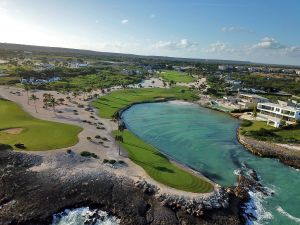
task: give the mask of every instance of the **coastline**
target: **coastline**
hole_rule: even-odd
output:
[[[237,131],[237,138],[240,143],[249,151],[253,154],[261,157],[274,158],[278,159],[280,162],[288,166],[294,167],[296,169],[300,169],[300,156],[299,152],[296,151],[298,150],[293,150],[276,145],[272,143],[260,141],[254,139],[240,134],[239,129]]]
[[[122,225],[137,224],[145,225],[148,224],[155,225],[164,224],[169,225],[184,224],[216,224],[223,225],[225,220],[227,225],[233,225],[242,224],[238,207],[240,204],[241,198],[234,196],[234,191],[229,189],[222,192],[228,194],[228,204],[224,208],[217,199],[212,205],[207,198],[201,204],[201,210],[198,208],[196,200],[189,199],[184,202],[183,197],[175,198],[171,195],[157,196],[144,190],[144,186],[134,182],[132,179],[125,177],[118,177],[112,173],[102,169],[95,171],[83,170],[93,159],[84,158],[77,154],[71,154],[64,152],[58,152],[50,158],[21,152],[7,151],[1,151],[0,154],[1,159],[0,166],[1,177],[0,182],[1,191],[0,198],[0,223],[4,225],[19,223],[24,225],[39,224],[51,224],[52,215],[60,212],[67,208],[74,208],[88,206],[106,211],[120,219]],[[43,164],[54,161],[55,162],[63,158],[64,163],[61,165],[53,165],[44,169]],[[39,173],[37,169],[42,167],[43,169]],[[214,204],[220,204],[216,208]]]
[[[242,135],[239,131],[240,131],[240,127],[238,127],[236,132],[236,136],[239,143],[245,147],[249,152],[260,157],[271,158],[277,159],[282,163],[288,166],[290,166],[296,169],[300,169],[300,155],[299,150],[285,147],[284,145],[281,145],[264,141],[260,141],[256,140],[253,138]],[[206,105],[200,103],[199,105],[202,107],[210,109],[215,111],[224,113],[231,116],[232,117],[239,120],[239,116],[237,116],[231,113],[220,110],[216,108],[210,107]]]
[[[179,220],[186,220],[186,223],[202,224],[206,217],[214,216],[215,220],[214,224],[225,224],[221,221],[233,218],[231,224],[240,224],[240,211],[238,206],[231,204],[231,198],[236,198],[222,189],[208,194],[198,194],[176,190],[159,184],[155,185],[160,191],[151,195],[151,203],[143,202],[145,212],[142,216],[148,223],[138,223],[140,216],[133,215],[130,222],[128,222],[128,210],[139,210],[141,200],[149,197],[149,187],[153,187],[151,178],[136,165],[128,159],[124,160],[130,165],[126,168],[116,169],[107,166],[94,159],[81,157],[78,153],[88,145],[79,143],[75,146],[71,147],[73,154],[66,154],[66,149],[59,149],[51,151],[41,152],[6,151],[0,151],[1,160],[0,167],[0,206],[1,210],[0,215],[1,224],[11,224],[18,221],[22,224],[45,224],[53,214],[61,212],[65,209],[90,205],[96,205],[116,215],[123,220],[121,224],[160,224],[160,221],[165,221],[165,224],[179,224]],[[19,97],[9,94],[7,89],[4,96],[20,105],[28,113],[39,118],[81,125],[84,129],[80,135],[81,141],[87,143],[86,138],[82,138],[85,131],[89,136],[93,136],[91,126],[80,123],[78,119],[74,120],[72,113],[66,113],[69,117],[53,117],[53,113],[41,109],[37,115],[32,105],[26,105],[25,96]],[[130,197],[134,198],[127,201],[122,199],[122,205],[116,212],[115,201],[112,193],[115,186],[123,186],[127,186],[125,199]],[[110,156],[116,157],[115,153],[99,146],[94,150],[95,146],[88,141],[89,149],[100,155],[101,160]],[[109,132],[116,124],[100,118],[107,127]],[[167,213],[172,220],[162,218],[161,212]],[[148,203],[152,208],[150,215],[147,213]],[[150,181],[151,184],[140,185],[145,180]],[[126,202],[137,201],[129,207]],[[137,199],[135,193],[138,188],[140,195]],[[159,218],[154,222],[146,217]],[[115,185],[111,178],[120,182]],[[115,145],[112,139],[110,150]],[[100,197],[109,198],[109,200],[102,200]],[[39,90],[39,95],[45,92]],[[113,185],[105,189],[108,184]],[[10,187],[13,182],[16,186]],[[32,180],[34,176],[37,180]],[[31,201],[36,198],[35,202]]]

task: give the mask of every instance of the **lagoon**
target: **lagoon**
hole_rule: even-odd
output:
[[[275,194],[269,198],[254,192],[253,197],[257,208],[256,212],[259,218],[254,224],[270,224],[274,225],[291,224],[299,224],[300,220],[300,172],[293,168],[284,165],[274,159],[262,158],[255,156],[250,153],[237,141],[236,134],[236,130],[239,125],[239,121],[223,113],[200,107],[194,104],[178,102],[169,102],[165,103],[150,103],[134,105],[122,114],[122,118],[129,130],[146,142],[152,145],[162,152],[175,160],[187,165],[202,173],[217,183],[224,186],[230,186],[235,184],[236,180],[236,173],[241,170],[255,169],[261,179],[261,183]]]

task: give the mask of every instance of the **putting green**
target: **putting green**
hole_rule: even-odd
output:
[[[0,99],[0,144],[10,145],[12,147],[16,149],[15,144],[20,143],[24,144],[26,148],[23,150],[29,150],[34,151],[41,150],[39,151],[47,150],[56,149],[73,146],[78,142],[78,134],[81,132],[82,128],[76,126],[55,122],[53,122],[37,119],[31,116],[27,113],[22,110],[20,106],[8,100]]]
[[[132,161],[139,165],[155,180],[161,183],[174,188],[185,191],[197,193],[205,193],[213,191],[213,185],[197,176],[194,175],[172,163],[162,154],[152,146],[144,142],[129,131],[126,130],[121,133],[118,131],[114,131],[114,135],[122,135],[123,139],[123,142],[119,142],[121,146],[128,151],[129,157]]]
[[[105,96],[101,97],[92,103],[93,106],[99,109],[100,117],[105,118],[110,118],[117,112],[125,107],[135,103],[144,102],[153,102],[159,100],[177,100],[175,99],[183,100],[187,100],[192,101],[197,99],[198,97],[194,92],[185,87],[175,87],[170,89],[162,88],[150,88],[132,89],[128,89],[116,91],[109,94]]]

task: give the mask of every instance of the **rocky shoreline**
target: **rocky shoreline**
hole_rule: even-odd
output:
[[[46,156],[41,156],[11,151],[0,151],[0,224],[6,225],[11,224],[35,225],[42,224],[50,224],[53,214],[60,212],[67,208],[72,208],[89,206],[110,212],[121,220],[121,224],[148,224],[153,225],[164,224],[168,225],[183,224],[244,224],[244,217],[241,208],[246,200],[244,195],[239,194],[246,188],[240,185],[235,188],[220,188],[215,194],[208,198],[194,198],[188,199],[178,196],[159,194],[156,187],[143,181],[138,182],[122,177],[117,177],[113,174],[103,170],[92,172],[74,171],[70,173],[59,165],[59,167],[38,171],[31,169],[43,165]],[[72,156],[62,152],[56,155],[59,159],[66,158],[66,165],[76,168],[76,164],[91,160],[78,155]]]
[[[248,150],[254,154],[259,156],[262,157],[275,158],[279,159],[279,161],[289,166],[293,167],[297,169],[300,169],[300,152],[296,150],[288,149],[268,142],[260,141],[253,139],[253,138],[242,135],[241,135],[239,131],[237,131],[237,137],[239,142]]]

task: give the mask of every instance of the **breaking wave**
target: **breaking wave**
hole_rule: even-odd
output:
[[[105,212],[97,209],[93,210],[88,207],[81,207],[83,208],[71,209],[73,210],[67,209],[63,212],[53,215],[53,219],[51,225],[83,225],[87,224],[104,225],[118,225],[120,222],[116,217],[110,216]]]

